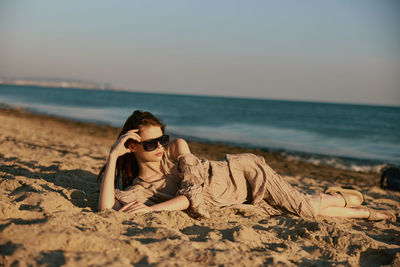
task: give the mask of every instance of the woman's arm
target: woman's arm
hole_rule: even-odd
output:
[[[119,211],[131,213],[144,212],[160,211],[165,210],[184,210],[188,208],[190,204],[189,201],[186,196],[182,195],[180,195],[172,199],[150,206],[148,206],[143,203],[136,201],[131,202],[123,206]]]
[[[190,204],[189,201],[186,196],[182,195],[179,195],[179,196],[161,203],[156,204],[151,206],[152,211],[169,210],[184,210],[188,208]]]
[[[99,211],[111,208],[118,209],[121,207],[120,203],[117,201],[115,201],[114,190],[115,170],[118,157],[127,153],[131,151],[123,145],[128,139],[132,139],[136,140],[140,142],[141,140],[140,136],[137,133],[138,129],[132,130],[121,136],[117,141],[112,147],[108,159],[106,166],[105,172],[103,177],[100,190],[98,207]]]
[[[117,158],[115,156],[111,155],[110,155],[107,162],[105,171],[104,176],[102,180],[99,197],[98,209],[100,211],[111,208],[118,208],[118,204],[120,203],[115,201],[114,192],[115,169],[116,165]]]
[[[190,205],[190,203],[187,197],[183,195],[180,195],[170,200],[150,206],[155,210],[183,210],[187,209]],[[171,144],[169,148],[170,150],[170,154],[172,158],[177,159],[180,155],[187,154],[191,154],[190,148],[185,140],[181,138],[178,138]]]

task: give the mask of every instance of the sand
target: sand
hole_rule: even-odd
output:
[[[96,180],[97,173],[105,162],[110,148],[118,133],[117,128],[74,122],[54,117],[30,114],[21,110],[2,108],[0,115],[0,266],[148,266],[262,266],[266,265],[281,266],[360,266],[400,266],[400,227],[399,220],[400,192],[382,190],[378,186],[379,174],[348,171],[287,160],[278,153],[232,147],[221,144],[212,145],[190,142],[193,154],[211,159],[221,159],[225,153],[251,152],[264,156],[269,164],[298,189],[310,193],[322,190],[330,185],[353,186],[364,192],[366,205],[380,209],[390,209],[396,212],[397,222],[326,218],[304,219],[289,215],[269,217],[256,208],[226,208],[212,211],[210,219],[194,219],[184,211],[157,212],[145,214],[128,214],[111,210],[97,212],[97,202],[100,184]]]

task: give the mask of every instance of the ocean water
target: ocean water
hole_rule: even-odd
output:
[[[93,122],[121,127],[128,116],[136,109],[150,111],[167,123],[167,131],[172,134],[195,140],[227,143],[241,146],[262,148],[279,151],[290,159],[311,161],[315,164],[327,164],[349,169],[378,171],[386,165],[400,166],[400,107],[361,105],[284,101],[257,99],[199,96],[131,92],[123,91],[92,90],[27,86],[0,85],[0,103],[26,108],[35,112],[56,115],[75,120]]]

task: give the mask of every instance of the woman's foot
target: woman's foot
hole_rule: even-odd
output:
[[[369,208],[368,209],[369,213],[369,217],[366,219],[372,221],[388,220],[394,222],[396,221],[396,217],[394,213],[389,211],[380,210],[376,210]]]
[[[340,194],[343,198],[345,203],[344,207],[358,207],[363,203],[364,199],[362,193],[356,190],[352,189],[346,189],[339,187],[328,187],[330,188],[326,189],[324,193],[332,195],[336,194]]]

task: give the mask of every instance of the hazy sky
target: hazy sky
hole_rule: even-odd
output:
[[[176,1],[172,0],[166,1],[34,1],[2,0],[0,4],[0,78],[15,77],[39,77],[73,79],[105,83],[135,91],[257,97],[263,98],[394,105],[400,105],[400,1],[371,0],[269,1]]]

